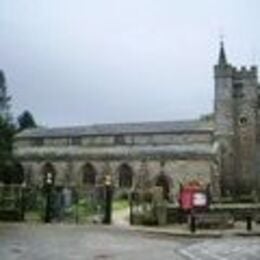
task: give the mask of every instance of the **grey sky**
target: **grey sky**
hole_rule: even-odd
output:
[[[213,110],[213,78],[212,67],[217,58],[219,36],[222,31],[226,37],[226,47],[229,61],[237,65],[259,63],[260,45],[259,18],[260,0],[201,0],[197,1],[185,0],[180,1],[170,0],[37,0],[1,0],[0,7],[0,68],[4,70],[7,76],[9,91],[12,96],[12,111],[16,115],[25,109],[31,110],[39,123],[50,126],[87,124],[105,122],[172,120],[195,117]]]

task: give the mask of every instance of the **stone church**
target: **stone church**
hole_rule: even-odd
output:
[[[259,193],[258,179],[260,168],[260,137],[259,88],[256,67],[236,69],[227,60],[223,44],[221,43],[218,62],[214,67],[215,85],[215,109],[213,117],[203,118],[197,120],[181,121],[112,124],[101,124],[76,127],[56,128],[39,128],[26,130],[16,136],[14,150],[16,158],[20,161],[26,183],[41,186],[47,173],[51,172],[55,177],[55,186],[68,187],[86,186],[86,189],[103,183],[105,175],[109,174],[112,178],[112,183],[117,190],[128,190],[137,185],[144,175],[152,185],[163,185],[172,201],[177,201],[180,186],[195,181],[209,187],[213,198],[217,199],[222,195],[243,194],[250,195],[254,193]]]

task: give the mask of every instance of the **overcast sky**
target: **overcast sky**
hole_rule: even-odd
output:
[[[260,53],[260,20],[259,16],[260,4],[259,0],[118,0],[0,0],[0,68],[5,71],[9,90],[12,97],[12,111],[15,116],[25,109],[31,110],[38,123],[48,126],[81,125],[96,123],[171,120],[194,118],[213,110],[213,66],[217,59],[220,34],[225,34],[225,43],[229,60],[236,65],[259,63]]]

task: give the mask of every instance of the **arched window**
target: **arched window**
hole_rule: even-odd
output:
[[[119,168],[119,186],[123,188],[131,188],[133,183],[133,173],[132,169],[129,165],[125,164],[122,164]]]
[[[83,166],[83,171],[82,180],[83,184],[90,185],[95,185],[96,181],[96,171],[92,164],[88,163]]]
[[[51,181],[51,184],[54,184],[55,182],[56,171],[54,165],[50,163],[46,163],[43,167],[42,169],[43,177],[43,184],[47,184],[47,181]]]
[[[16,163],[14,166],[13,174],[12,179],[12,183],[19,184],[23,183],[24,179],[24,170],[21,164],[20,163]]]
[[[157,178],[155,185],[159,187],[162,187],[163,193],[163,197],[168,200],[169,198],[170,187],[169,186],[169,181],[166,175],[162,173],[161,173]]]

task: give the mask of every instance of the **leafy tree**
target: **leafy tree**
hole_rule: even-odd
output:
[[[31,113],[27,110],[23,112],[18,118],[19,129],[20,131],[28,128],[35,128],[37,126],[35,121]]]
[[[0,69],[0,182],[9,183],[21,183],[23,180],[23,171],[21,165],[17,162],[13,156],[12,150],[14,135],[19,131],[27,128],[36,127],[36,124],[31,113],[29,111],[25,111],[18,117],[19,129],[12,123],[10,111],[10,98],[7,94],[7,88],[4,74]]]
[[[3,72],[0,69],[0,181],[7,183],[11,182],[15,177],[15,164],[12,153],[12,148],[13,140],[16,130],[12,122],[10,112],[10,98],[7,94],[7,90],[5,77]]]
[[[13,160],[12,153],[12,148],[13,138],[15,133],[15,129],[14,126],[1,116],[0,117],[0,180],[4,181],[4,182],[8,181],[12,171]]]

